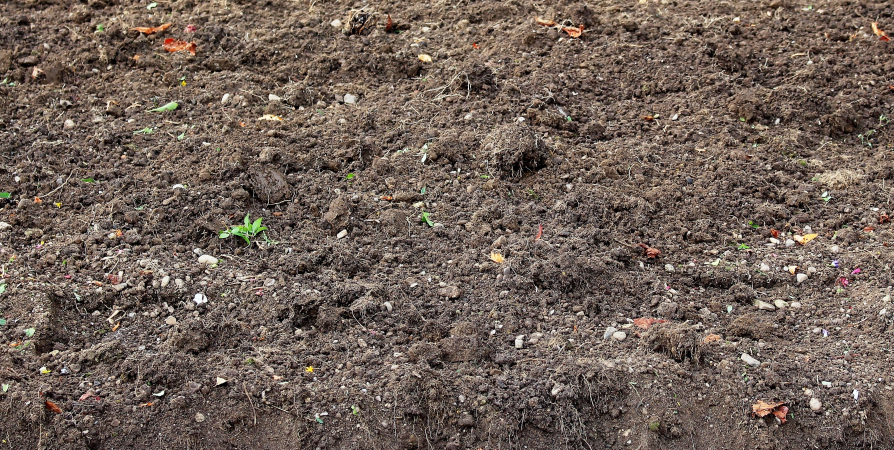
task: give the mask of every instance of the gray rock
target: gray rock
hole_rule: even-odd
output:
[[[218,258],[206,254],[199,257],[198,260],[199,264],[204,264],[208,266],[212,266],[218,264],[219,262]]]
[[[446,297],[452,299],[456,299],[462,296],[462,290],[455,286],[449,286],[441,288],[438,292],[438,296],[442,297]]]
[[[170,276],[164,276],[161,281],[160,286],[161,287],[163,288],[168,286],[171,280]]]
[[[524,345],[525,335],[519,335],[515,337],[514,345],[516,349],[523,349]]]
[[[354,104],[358,101],[358,97],[352,94],[345,94],[344,97],[344,103],[349,104]]]
[[[603,338],[605,340],[611,338],[614,333],[618,331],[616,328],[612,327],[608,327],[605,332]]]
[[[616,331],[616,332],[612,334],[612,339],[616,341],[620,342],[626,339],[627,336],[625,332],[621,331]]]
[[[761,362],[744,352],[741,356],[741,360],[751,367],[756,368],[760,367],[761,363]]]
[[[76,125],[74,121],[70,119],[68,119],[64,121],[63,125],[63,129],[65,130],[69,130],[74,129]]]
[[[815,398],[811,398],[810,402],[809,403],[810,409],[814,412],[818,413],[822,411],[822,403],[819,399]]]
[[[196,422],[201,423],[205,421],[205,416],[201,413],[197,413],[196,412],[195,417]]]

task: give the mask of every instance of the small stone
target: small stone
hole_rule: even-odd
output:
[[[762,301],[758,300],[754,300],[754,306],[762,310],[773,311],[777,308],[775,306],[769,303]]]
[[[618,331],[616,328],[612,327],[608,327],[605,332],[603,338],[605,340],[611,338],[614,333]]]
[[[810,402],[809,403],[810,409],[814,412],[818,413],[822,411],[822,403],[819,399],[815,398],[811,398]]]
[[[807,272],[812,275],[813,273],[814,275],[817,271],[818,270],[814,267],[808,267]]]
[[[775,238],[770,238],[769,241],[770,243],[775,244],[777,245],[781,243],[781,241],[779,239]]]
[[[780,299],[776,299],[773,304],[776,308],[781,309],[782,309],[789,306],[789,303],[785,301]]]
[[[626,339],[627,336],[625,332],[621,331],[616,331],[611,336],[613,340],[620,342]]]
[[[205,421],[205,416],[201,413],[197,413],[196,412],[195,417],[196,422],[201,423]]]
[[[217,258],[206,254],[199,257],[198,260],[199,264],[204,264],[209,266],[213,266],[217,264],[218,264],[219,260]]]
[[[813,334],[820,334],[822,331],[822,329],[818,327],[815,327],[812,331]]]
[[[200,305],[208,302],[207,296],[204,295],[206,294],[200,293],[196,293],[194,297],[194,302],[198,305]]]
[[[885,295],[882,299],[883,302],[890,302],[891,300],[891,295],[889,294],[890,295]],[[4,228],[2,227],[3,223],[1,221],[0,224],[0,229]]]
[[[801,283],[807,280],[810,277],[806,274],[802,273],[798,273],[796,276],[797,283]]]
[[[348,235],[348,231],[346,229],[342,229],[337,235],[337,239],[341,239],[347,236]]]
[[[801,307],[802,306],[800,302],[792,302],[790,305],[791,308],[797,309]]]
[[[523,349],[524,345],[525,335],[518,335],[515,339],[514,345],[516,349]]]
[[[168,286],[171,280],[170,276],[164,276],[161,281],[160,286],[161,287],[163,288]]]
[[[795,242],[795,241],[791,239],[787,239],[785,242],[785,246],[788,247],[790,247],[794,246]]]
[[[165,319],[165,324],[173,326],[178,324],[177,320],[174,316],[170,316]]]
[[[456,299],[462,296],[462,290],[455,286],[449,286],[439,289],[438,294],[439,297],[446,297],[452,299]]]
[[[178,289],[182,289],[185,287],[185,283],[184,280],[178,278],[174,280],[175,285]]]
[[[223,95],[221,101],[222,104],[226,104],[229,102],[231,95],[228,93],[227,93]]]
[[[272,101],[271,102],[275,101],[277,102],[282,100],[282,98],[275,94],[272,94],[272,93],[268,95],[268,101]]]
[[[754,368],[760,367],[761,363],[761,362],[744,352],[741,356],[741,360],[748,365]]]
[[[383,305],[389,313],[393,311],[393,305],[388,301],[387,301],[383,303]]]
[[[344,97],[344,103],[347,104],[354,104],[358,101],[358,97],[352,94],[345,94]]]
[[[335,28],[341,28],[342,26],[342,22],[338,19],[336,19],[332,21],[331,20],[330,25]]]
[[[671,264],[665,264],[664,268],[667,272],[671,272],[671,273],[675,272],[675,269],[673,265]]]
[[[117,291],[115,292],[120,292],[125,289],[128,285],[127,283],[119,283],[121,284],[112,285],[113,290]]]
[[[75,124],[73,120],[69,119],[68,119],[64,121],[63,125],[63,129],[66,130],[70,130],[75,128]]]
[[[10,228],[12,225],[8,223],[4,222],[0,222],[0,230],[7,229],[5,228]]]
[[[835,245],[833,245],[830,249],[831,252],[834,253],[839,253],[840,249],[839,246]]]

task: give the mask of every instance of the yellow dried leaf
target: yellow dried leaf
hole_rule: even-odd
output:
[[[798,267],[796,266],[791,266],[789,267],[789,271],[793,276]]]
[[[431,56],[426,54],[419,54],[418,57],[419,60],[426,63],[430,63],[433,61]]]
[[[495,262],[500,264],[504,263],[505,260],[503,256],[497,253],[493,252],[492,252],[490,256],[490,259]]]
[[[799,244],[804,245],[818,236],[818,234],[814,233],[810,234],[809,234],[802,236],[797,235],[793,236],[794,240],[798,242]]]
[[[281,121],[284,120],[280,117],[275,115],[269,114],[265,114],[265,115],[259,118],[258,120],[277,121]]]

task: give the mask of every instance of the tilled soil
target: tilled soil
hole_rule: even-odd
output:
[[[894,7],[890,2],[765,0],[749,2],[680,1],[520,2],[171,1],[167,2],[12,0],[0,4],[0,173],[0,227],[3,287],[0,296],[0,439],[11,448],[408,448],[483,449],[562,448],[891,448],[894,437],[892,257],[894,196],[894,44],[874,34],[871,23],[894,32]],[[218,235],[248,216],[268,229],[249,240]],[[783,402],[788,411],[755,418],[752,404]],[[197,43],[196,54],[163,50],[167,38]],[[165,23],[173,26],[150,36],[131,30]],[[572,32],[537,24],[534,17],[559,22]],[[170,102],[179,103],[174,111],[149,111]]]

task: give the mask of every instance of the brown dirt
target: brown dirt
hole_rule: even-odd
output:
[[[889,448],[894,439],[892,225],[883,216],[894,213],[894,132],[894,45],[871,34],[871,21],[894,33],[894,9],[890,2],[761,0],[746,2],[613,0],[590,5],[570,2],[379,2],[366,7],[343,1],[183,1],[163,2],[13,0],[0,3],[0,188],[0,255],[5,292],[1,294],[0,439],[12,448],[386,448],[509,449],[537,448]],[[269,241],[217,237],[248,214],[263,219]],[[785,424],[751,416],[751,403],[785,401],[791,412]],[[535,15],[586,27],[581,39],[533,23]],[[166,37],[197,42],[197,55],[162,50]],[[130,27],[174,24],[159,35],[141,36]],[[667,320],[645,331],[630,320],[651,317]],[[805,245],[784,243],[811,230],[819,236]],[[172,100],[181,104],[174,112],[147,112]],[[742,352],[760,360],[759,368],[743,364]],[[199,264],[202,253],[219,258],[217,265]],[[609,326],[627,335],[622,341],[605,335]],[[661,251],[650,259],[638,243]],[[756,299],[781,309],[756,309]]]

